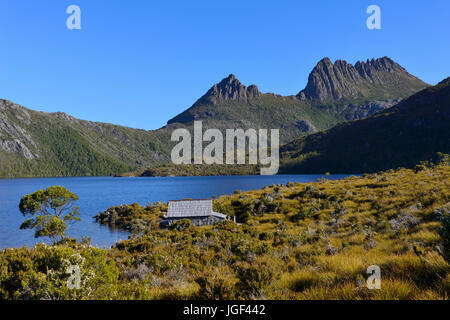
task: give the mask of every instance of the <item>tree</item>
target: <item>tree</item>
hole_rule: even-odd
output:
[[[79,199],[77,195],[60,186],[53,186],[44,190],[42,189],[36,192],[23,196],[18,207],[24,216],[28,215],[34,217],[23,222],[20,229],[35,229],[35,237],[48,237],[52,239],[55,244],[58,240],[58,237],[63,240],[67,229],[67,223],[73,223],[81,220],[79,217],[79,207],[74,207],[75,202]]]

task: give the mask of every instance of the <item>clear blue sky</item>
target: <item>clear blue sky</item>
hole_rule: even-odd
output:
[[[402,65],[411,73],[433,85],[450,75],[450,0],[406,1],[401,0],[293,1],[234,0],[218,1],[84,0],[0,0],[0,96],[30,108],[49,112],[63,111],[81,119],[106,122],[146,129],[154,129],[165,125],[167,120],[189,107],[216,82],[233,72],[245,85],[257,84],[261,91],[288,95],[298,93],[305,86],[309,72],[321,58],[327,56],[332,60],[343,59],[351,63],[373,57],[389,56]],[[82,30],[68,30],[66,26],[66,8],[72,4],[80,5],[82,13]],[[382,30],[368,30],[366,26],[366,8],[372,4],[380,5],[382,13]]]

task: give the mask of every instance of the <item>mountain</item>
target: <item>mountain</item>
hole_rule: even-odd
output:
[[[385,110],[367,119],[340,124],[329,130],[298,139],[281,148],[282,164],[280,172],[287,173],[322,173],[326,172],[339,173],[353,173],[372,172],[399,167],[410,167],[421,161],[434,158],[437,152],[450,153],[450,77],[436,85],[425,89],[404,100],[393,107]]]
[[[236,128],[244,128],[264,129],[279,128],[281,142],[286,142],[313,131],[325,129],[345,120],[343,116],[337,115],[313,106],[308,102],[299,100],[294,96],[282,96],[270,93],[262,94],[255,85],[245,86],[231,74],[219,83],[215,85],[191,107],[169,121],[167,127],[162,129],[171,130],[178,127],[192,128],[194,120],[202,120],[204,128],[217,128],[221,130]],[[304,123],[312,124],[306,127]]]
[[[345,121],[366,118],[394,105],[404,98],[429,85],[407,73],[405,69],[388,58],[356,63],[355,68],[344,61],[336,61],[334,65],[326,58],[318,63],[311,73],[306,88],[297,95],[285,96],[261,92],[256,85],[245,86],[232,74],[213,86],[189,108],[169,121],[163,128],[152,131],[139,130],[110,124],[80,120],[63,113],[48,113],[34,111],[5,100],[0,100],[0,177],[112,175],[132,171],[150,169],[170,162],[170,152],[174,144],[170,139],[173,130],[180,127],[192,129],[194,120],[203,120],[203,129],[216,128],[223,130],[233,128],[280,129],[280,144],[287,143],[302,136],[328,129]],[[148,172],[172,172],[173,167],[167,167],[162,170],[149,170]],[[228,169],[220,167],[208,171],[222,173]],[[241,168],[233,168],[235,173],[241,172]],[[195,167],[195,172],[202,172],[201,168]]]
[[[333,64],[329,58],[324,58],[318,63],[309,76],[307,86],[296,96],[302,100],[316,101],[320,103],[344,101],[353,99],[374,100],[388,99],[408,96],[424,88],[424,83],[419,79],[411,75],[401,66],[388,57],[385,57],[364,62],[358,61],[354,66],[342,60],[338,60]]]
[[[256,85],[252,85],[248,87],[244,85],[236,78],[234,74],[231,74],[219,83],[213,85],[204,96],[203,96],[193,105],[191,109],[197,106],[205,105],[211,105],[215,106],[221,103],[224,103],[232,101],[238,101],[248,103],[250,98],[256,98],[262,96],[262,94]],[[168,121],[169,125],[171,123],[191,121],[195,119],[188,117],[189,113],[184,113]],[[187,118],[183,116],[183,115],[187,116]]]
[[[394,105],[404,98],[428,86],[426,83],[411,75],[402,67],[389,58],[385,57],[365,62],[357,62],[354,66],[340,59],[333,64],[328,58],[321,59],[311,73],[305,89],[295,96],[282,96],[271,93],[261,93],[256,85],[245,86],[232,74],[215,84],[187,110],[168,121],[168,127],[181,126],[191,127],[194,120],[202,120],[206,127],[223,129],[228,128],[280,128],[280,135],[281,143],[286,143],[300,136],[326,129],[345,121],[365,118]]]
[[[104,123],[92,122],[77,119],[64,113],[49,113],[33,111],[6,100],[0,100],[0,177],[68,176],[112,175],[122,172],[133,170],[138,167],[148,167],[160,162],[166,162],[170,159],[167,157],[168,151],[164,150],[165,142],[161,141],[158,133],[128,128]]]

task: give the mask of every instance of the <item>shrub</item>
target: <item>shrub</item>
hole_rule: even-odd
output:
[[[235,200],[230,204],[233,206],[237,222],[242,223],[243,223],[247,222],[250,217],[251,208],[251,204],[250,203],[246,203],[240,200]]]
[[[267,257],[263,257],[258,259],[251,264],[244,262],[238,263],[236,266],[237,276],[239,280],[237,286],[240,292],[246,297],[260,297],[265,294],[265,290],[272,282],[278,275],[275,265],[276,265],[273,260]]]
[[[171,224],[169,228],[171,229],[169,230],[174,230],[183,231],[188,229],[192,227],[192,225],[191,220],[187,219],[182,219]]]
[[[7,249],[0,252],[0,265],[2,266],[0,278],[0,299],[92,299],[110,297],[114,296],[114,291],[118,278],[118,270],[115,264],[108,256],[107,251],[91,247],[84,248],[80,247],[73,248],[65,245],[49,246],[42,244],[30,249],[26,247],[19,249]],[[79,283],[77,276],[72,273],[75,269],[79,269]],[[74,287],[69,286],[72,282]]]
[[[217,300],[232,299],[234,298],[235,286],[237,280],[231,270],[227,267],[220,267],[216,268],[208,268],[201,273],[195,278],[195,282],[199,285],[200,288],[197,294],[197,298],[201,299],[210,300]]]

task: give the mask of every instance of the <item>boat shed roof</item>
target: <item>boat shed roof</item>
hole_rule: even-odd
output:
[[[212,199],[201,199],[199,200],[183,200],[169,201],[168,211],[166,217],[169,218],[196,217],[200,217],[214,215],[220,215],[222,218],[227,216],[219,213],[213,212],[212,203]]]

